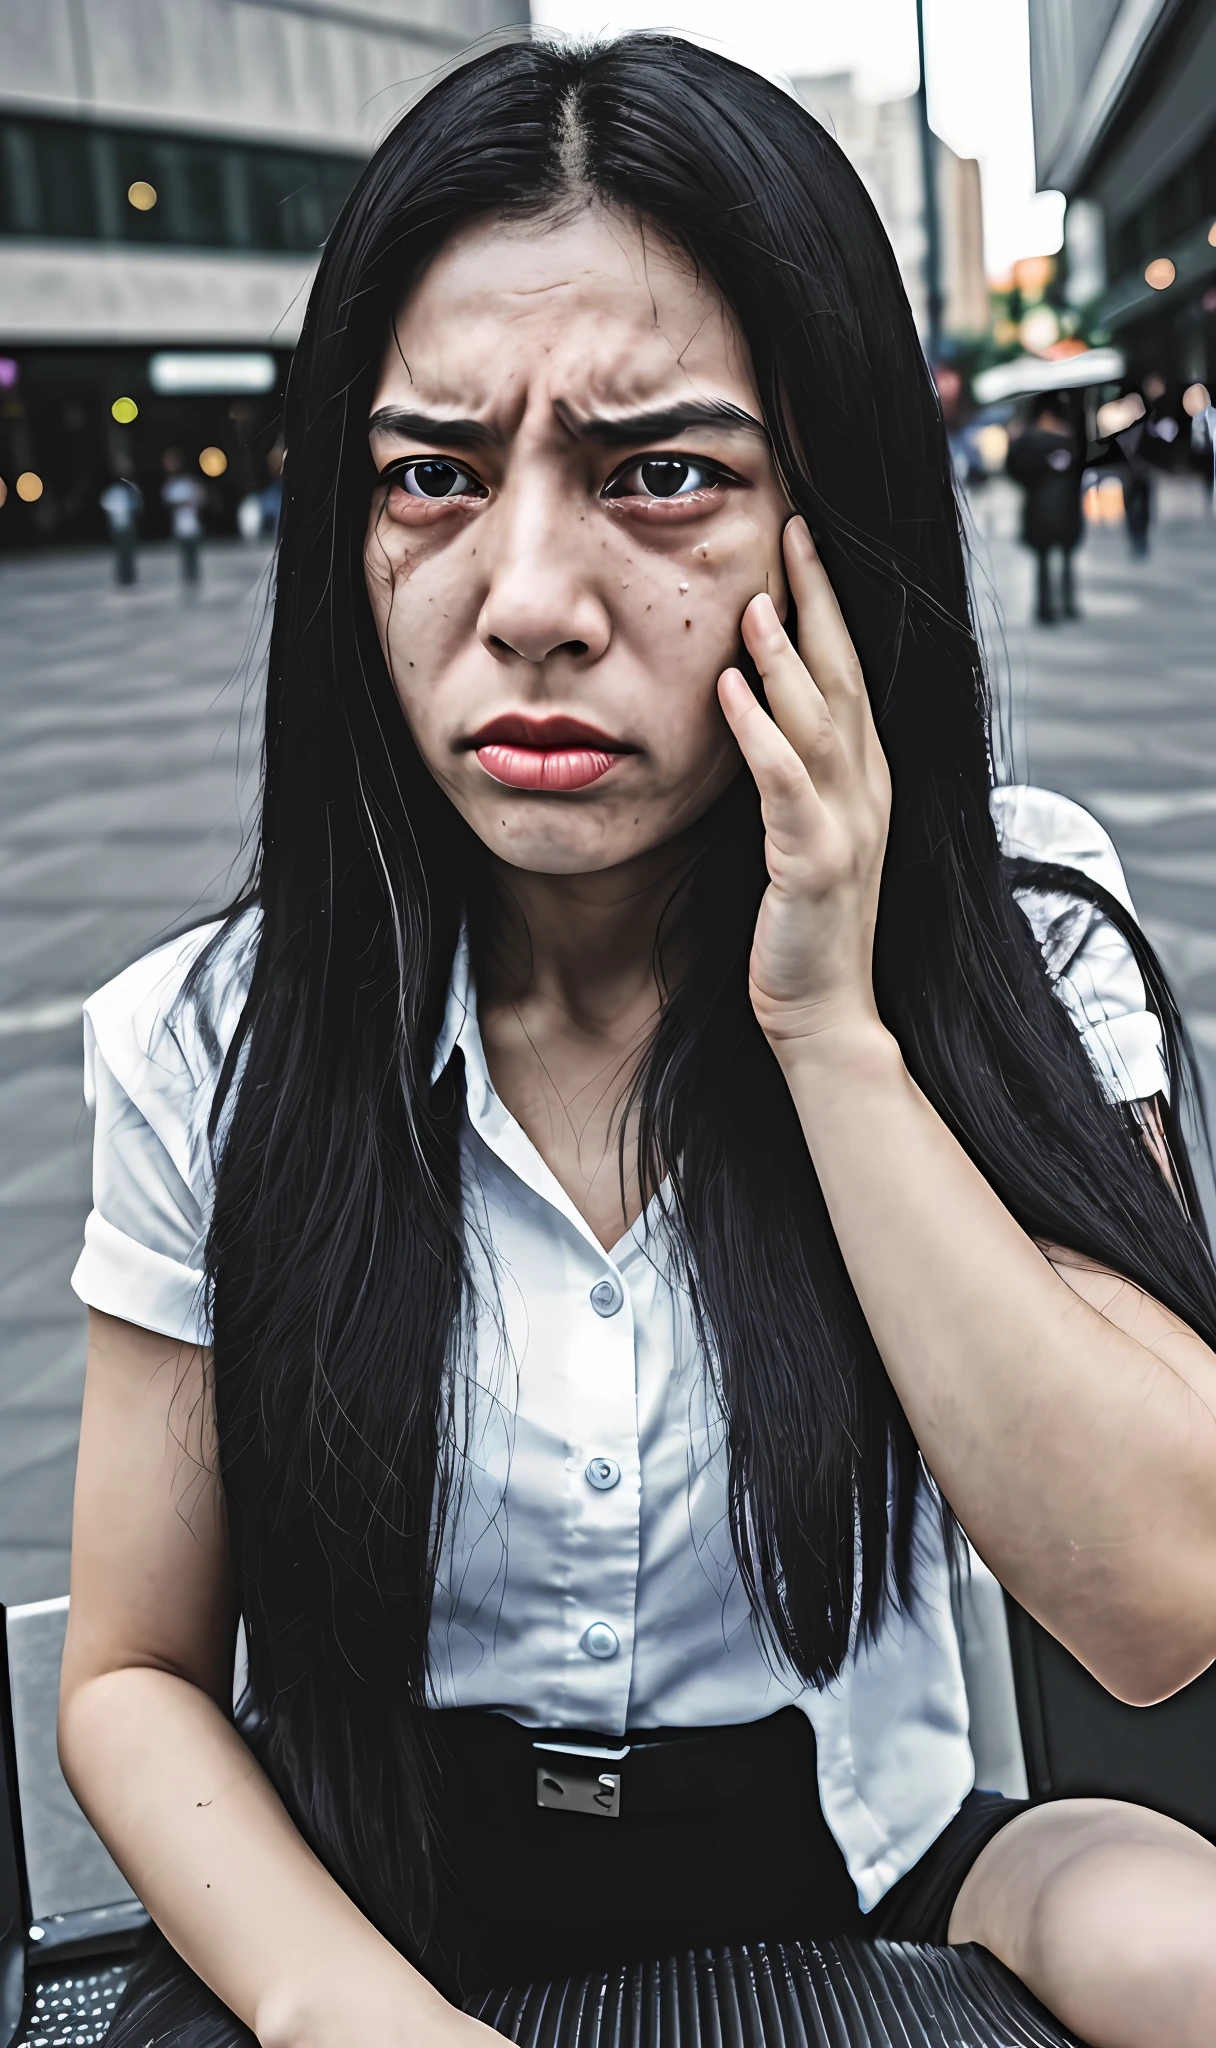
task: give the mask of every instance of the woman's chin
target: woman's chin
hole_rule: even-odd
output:
[[[520,871],[557,876],[597,873],[620,866],[650,851],[671,835],[667,818],[650,821],[632,805],[623,811],[585,799],[540,794],[530,800],[520,792],[503,790],[506,802],[461,807],[468,824],[493,856]]]

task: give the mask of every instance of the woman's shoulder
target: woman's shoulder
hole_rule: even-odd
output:
[[[991,791],[990,804],[1002,849],[1007,855],[1080,869],[1130,911],[1134,910],[1119,856],[1107,831],[1082,805],[1053,791],[1027,784],[1001,786]]]
[[[1150,1008],[1142,976],[1126,937],[1096,905],[1064,884],[1050,889],[1015,885],[1014,895],[1033,932],[1055,991],[1074,1021],[1105,1091],[1113,1099],[1137,1101],[1168,1093],[1168,1075],[1160,1020]],[[1080,872],[1099,885],[1134,917],[1135,910],[1118,853],[1107,831],[1082,805],[1051,791],[1024,784],[994,789],[990,803],[1002,849],[1005,854]]]
[[[240,1019],[250,984],[260,925],[260,911],[251,907],[227,922],[219,920],[191,929],[141,957],[88,998],[85,1004],[86,1092],[91,1093],[93,1057],[99,1054],[109,1071],[136,1103],[151,1095],[211,1092]]]

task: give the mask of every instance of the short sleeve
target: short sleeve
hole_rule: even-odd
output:
[[[71,1279],[74,1290],[90,1306],[184,1342],[204,1344],[211,1341],[204,1296],[204,1248],[214,1193],[209,1114],[220,1066],[240,1015],[248,985],[249,920],[232,931],[213,966],[205,992],[183,997],[183,985],[198,956],[220,927],[206,926],[138,961],[85,1004],[85,1096],[95,1111],[93,1207],[86,1224],[84,1248]]]
[[[1148,1008],[1143,979],[1126,939],[1094,905],[1064,892],[1017,890],[1017,899],[1037,938],[1056,993],[1073,1019],[1108,1098],[1133,1102],[1169,1092],[1161,1023]],[[1007,855],[1078,868],[1135,915],[1119,857],[1107,832],[1083,807],[1055,793],[1023,785],[994,790],[991,807],[1003,850]]]

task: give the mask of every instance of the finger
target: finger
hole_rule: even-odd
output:
[[[739,669],[730,667],[719,677],[718,692],[721,707],[759,792],[764,807],[766,830],[780,841],[793,845],[819,816],[822,807],[808,770],[794,746],[758,701]]]
[[[773,719],[818,783],[825,787],[835,772],[847,768],[847,759],[828,704],[784,630],[770,597],[761,593],[751,600],[742,617],[743,640],[759,671]]]
[[[783,535],[783,548],[791,592],[797,609],[798,649],[802,660],[818,686],[849,749],[855,754],[874,726],[861,667],[830,582],[804,520],[798,516],[788,522]]]

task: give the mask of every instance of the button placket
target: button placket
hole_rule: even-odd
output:
[[[629,1289],[612,1261],[602,1255],[583,1279],[584,1338],[572,1387],[571,1427],[574,1477],[577,1535],[569,1593],[570,1647],[576,1651],[569,1681],[588,1725],[623,1728],[631,1683],[640,1535],[640,1495],[635,1483],[637,1430],[635,1333]]]

